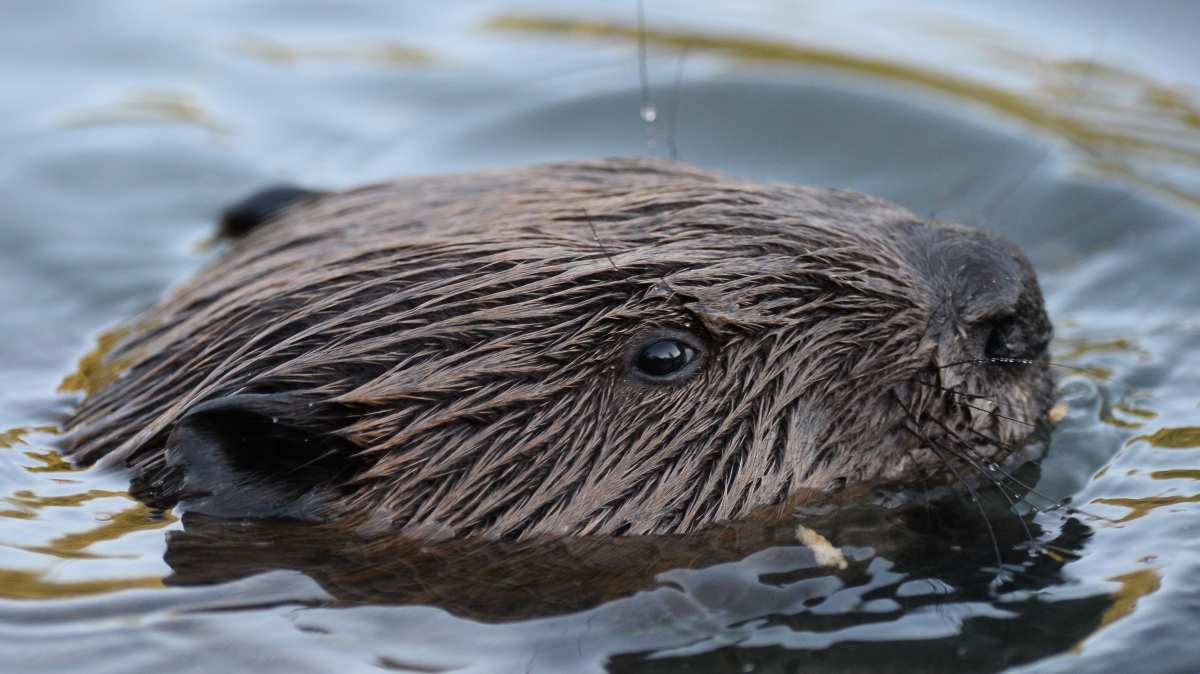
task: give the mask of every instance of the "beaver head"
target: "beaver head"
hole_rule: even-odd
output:
[[[258,198],[274,217],[237,240],[215,264],[139,319],[106,359],[125,368],[122,376],[88,397],[68,422],[70,445],[82,462],[131,465],[143,500],[168,505],[182,499],[208,514],[362,519],[417,535],[523,536],[686,532],[804,494],[875,480],[944,475],[1002,459],[1026,437],[1051,403],[1053,384],[1043,360],[1051,331],[1034,272],[1015,245],[984,231],[927,221],[887,202],[844,191],[748,181],[658,159],[619,159],[402,180],[336,194],[278,192]]]

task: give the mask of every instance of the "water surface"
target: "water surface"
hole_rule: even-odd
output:
[[[648,133],[638,81],[633,4],[469,2],[422,6],[380,2],[63,2],[8,1],[0,10],[0,143],[0,549],[0,648],[9,671],[609,671],[614,672],[885,671],[1190,672],[1198,654],[1200,555],[1193,540],[1200,523],[1200,210],[1200,73],[1189,29],[1200,18],[1191,3],[904,3],[648,2],[648,71],[657,118]],[[998,585],[992,548],[970,503],[915,509],[909,495],[887,492],[802,520],[839,548],[844,569],[797,543],[794,528],[731,527],[703,539],[621,542],[593,547],[569,542],[536,549],[446,546],[399,548],[386,541],[347,541],[296,527],[242,527],[152,511],[129,498],[124,474],[75,470],[54,451],[52,428],[81,394],[57,389],[100,335],[186,278],[212,254],[200,248],[221,208],[260,185],[282,181],[334,189],[401,175],[593,156],[671,152],[681,159],[741,176],[849,188],[892,199],[922,215],[992,228],[1018,241],[1038,267],[1058,336],[1054,346],[1066,408],[1043,462],[1025,473],[1042,491],[1107,519],[1063,512],[1027,513],[1033,546],[1007,505],[994,499],[992,516],[1009,573]],[[511,588],[501,581],[521,572],[545,581]]]

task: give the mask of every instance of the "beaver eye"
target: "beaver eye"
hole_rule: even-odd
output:
[[[634,361],[633,365],[641,373],[652,378],[661,378],[669,376],[681,370],[694,359],[696,354],[695,350],[687,345],[675,340],[663,340],[652,344],[643,349]]]

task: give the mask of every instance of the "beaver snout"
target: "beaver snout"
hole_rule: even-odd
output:
[[[960,225],[926,222],[905,226],[911,266],[918,275],[916,303],[924,311],[925,331],[919,358],[925,365],[899,395],[909,451],[933,471],[943,466],[957,465],[957,474],[969,481],[985,475],[978,470],[981,460],[1020,463],[1039,452],[1039,427],[1055,398],[1055,382],[1046,356],[1052,329],[1032,264],[1015,244],[994,233]],[[922,417],[917,409],[929,410]]]
[[[957,343],[956,357],[981,362],[1024,361],[1044,359],[1053,329],[1045,310],[1042,295],[1031,263],[1015,244],[993,233],[964,226],[935,223],[913,230],[918,267],[926,275],[927,289],[932,293],[930,327],[933,332]]]

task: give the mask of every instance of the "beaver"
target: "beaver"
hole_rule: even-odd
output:
[[[180,503],[207,516],[336,520],[425,538],[681,534],[818,494],[883,480],[965,480],[1021,453],[1052,403],[1054,384],[1044,359],[1052,331],[1032,265],[1014,244],[990,232],[923,219],[884,200],[838,190],[745,180],[664,159],[616,158],[397,180],[338,193],[285,189],[263,193],[226,213],[224,231],[236,236],[219,260],[129,325],[104,360],[122,374],[87,396],[66,422],[68,450],[83,464],[129,466],[135,497],[161,508]]]

